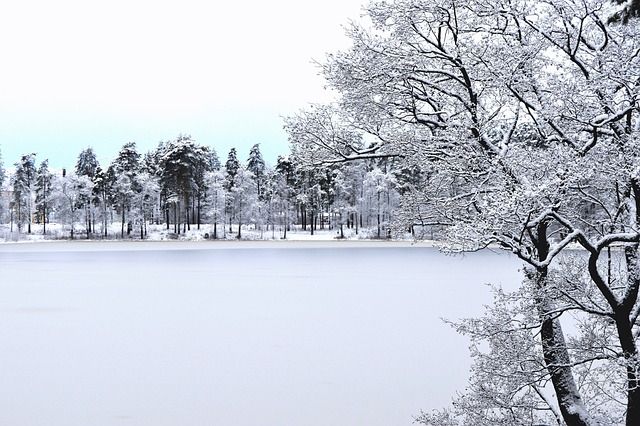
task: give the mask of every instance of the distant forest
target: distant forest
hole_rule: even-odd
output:
[[[74,170],[50,171],[47,159],[39,161],[34,154],[25,154],[16,162],[11,174],[0,164],[0,185],[3,189],[0,201],[0,221],[15,233],[47,233],[47,224],[64,224],[70,238],[115,238],[119,237],[146,238],[149,224],[164,225],[175,237],[195,227],[210,226],[212,238],[242,238],[243,229],[270,231],[278,230],[283,238],[293,227],[312,234],[319,229],[333,229],[338,237],[344,237],[345,228],[357,233],[366,228],[372,238],[390,238],[392,222],[403,192],[423,177],[417,168],[401,167],[391,158],[317,166],[303,165],[290,156],[279,156],[274,166],[265,163],[258,143],[253,146],[244,162],[233,147],[223,163],[214,148],[198,144],[189,136],[181,135],[174,140],[159,143],[156,149],[143,154],[138,152],[134,142],[124,144],[111,164],[101,165],[91,146],[79,153]],[[120,225],[117,234],[113,231],[115,223]]]

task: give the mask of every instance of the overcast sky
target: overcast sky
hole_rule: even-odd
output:
[[[135,141],[141,154],[155,148],[160,140],[170,140],[181,134],[190,134],[199,143],[213,146],[223,162],[231,147],[236,147],[241,159],[247,158],[250,146],[259,142],[266,161],[273,163],[277,155],[289,153],[281,116],[292,114],[307,103],[327,100],[322,79],[312,61],[323,59],[326,54],[349,46],[343,27],[351,19],[358,19],[365,0],[329,0],[313,3],[288,0],[230,2],[121,0],[100,3],[83,0],[26,0],[6,3],[0,16],[0,153],[6,168],[16,162],[24,152],[37,152],[37,163],[48,157],[51,166],[73,168],[80,152],[91,145],[103,165],[108,165],[125,142]]]

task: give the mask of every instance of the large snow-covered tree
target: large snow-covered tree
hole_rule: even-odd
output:
[[[639,153],[636,144],[639,128],[640,25],[630,20],[627,25],[607,24],[617,9],[607,0],[542,0],[499,2],[440,0],[401,0],[393,2],[374,2],[367,7],[368,23],[353,24],[348,33],[354,45],[350,50],[329,56],[322,70],[330,86],[341,94],[337,105],[303,112],[285,121],[294,154],[307,164],[393,156],[401,157],[405,168],[418,168],[430,178],[404,191],[404,229],[416,224],[446,227],[449,250],[477,250],[495,243],[513,252],[527,264],[525,282],[532,288],[530,303],[520,312],[535,317],[539,365],[545,368],[537,382],[528,383],[532,395],[568,425],[592,425],[598,422],[597,410],[604,404],[579,387],[576,378],[579,366],[598,361],[625,383],[623,421],[628,425],[640,424],[640,362],[637,345],[640,277],[639,252],[640,200]],[[609,353],[594,355],[583,332],[574,340],[582,346],[569,345],[561,323],[568,311],[578,311],[590,318],[606,318],[615,338]],[[565,288],[569,276],[556,266],[571,243],[580,244],[587,254],[579,264],[582,272],[571,279],[572,288]],[[511,424],[488,399],[479,414],[490,424]],[[619,248],[624,261],[615,273],[604,259],[612,248]],[[448,420],[423,417],[423,424],[451,424]],[[546,395],[545,381],[549,381],[556,401]],[[556,298],[558,290],[566,299]],[[615,395],[605,405],[614,403]]]
[[[161,187],[167,204],[173,206],[174,210],[175,229],[176,233],[180,233],[180,217],[184,217],[183,223],[185,231],[190,228],[191,223],[196,223],[200,227],[200,218],[203,199],[206,194],[206,174],[214,168],[218,156],[209,148],[198,144],[189,136],[181,135],[175,140],[161,145],[158,149],[159,171]],[[167,227],[169,221],[167,216]]]

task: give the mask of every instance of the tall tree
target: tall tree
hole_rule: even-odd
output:
[[[4,168],[4,164],[2,158],[1,151],[0,154],[0,218],[1,220],[4,214],[4,205],[3,201],[4,195],[4,184],[6,177],[6,172]]]
[[[214,168],[217,156],[210,148],[198,144],[189,136],[180,135],[177,139],[166,144],[161,147],[160,162],[160,181],[165,198],[172,201],[174,208],[176,220],[176,232],[179,233],[179,217],[184,214],[184,223],[185,230],[190,229],[191,223],[196,222],[199,229],[203,198],[206,194],[206,174]]]
[[[88,147],[79,154],[76,164],[75,173],[79,176],[85,176],[92,181],[94,180],[99,164],[98,160],[92,148]],[[86,222],[85,226],[87,239],[93,231],[93,221],[91,208],[92,202],[90,195],[80,201],[85,209],[85,218]]]
[[[91,147],[88,147],[79,154],[77,159],[75,171],[77,175],[82,176],[86,176],[93,179],[99,166],[99,162],[96,155]]]
[[[36,196],[35,200],[36,204],[36,212],[38,217],[38,221],[43,224],[43,235],[46,234],[46,226],[48,222],[52,204],[52,182],[53,176],[49,170],[48,165],[48,160],[44,159],[41,163],[37,170],[36,175],[35,190]]]
[[[340,93],[339,105],[323,108],[327,115],[306,110],[286,122],[294,154],[307,164],[389,156],[402,157],[407,167],[417,165],[431,177],[418,191],[408,192],[405,227],[416,224],[435,224],[446,227],[449,250],[477,250],[494,243],[512,251],[526,263],[525,283],[532,288],[528,314],[536,318],[538,361],[546,373],[526,389],[568,425],[596,425],[602,400],[588,400],[587,382],[575,380],[580,365],[597,362],[607,364],[609,373],[625,383],[623,418],[626,426],[640,424],[640,361],[635,337],[638,331],[640,276],[640,182],[636,170],[640,160],[635,146],[640,120],[638,73],[640,66],[640,26],[630,20],[628,25],[606,25],[614,7],[606,0],[543,0],[503,2],[498,6],[481,1],[460,3],[454,0],[402,0],[372,3],[367,9],[369,23],[350,27],[351,50],[330,56],[323,70],[330,86]],[[561,324],[569,311],[608,319],[608,331],[616,335],[615,350],[602,354],[584,345],[577,348],[569,345]],[[570,280],[558,264],[571,242],[582,246],[588,254],[582,262],[580,280]],[[460,420],[461,424],[509,424],[511,413],[491,404],[483,413],[462,413],[484,416],[483,422]],[[619,246],[624,258],[619,274],[608,268],[605,260],[611,248]],[[525,124],[534,130],[541,144],[518,141],[517,128]],[[342,136],[353,131],[373,140],[364,146]],[[453,425],[449,420],[424,418],[424,424]],[[541,395],[550,381],[555,399]],[[612,395],[605,405],[614,406],[620,395]],[[556,294],[568,295],[566,305]],[[575,339],[587,343],[584,333]]]
[[[247,162],[247,167],[248,171],[252,173],[254,177],[256,184],[258,198],[262,200],[262,193],[264,185],[265,171],[266,165],[259,147],[259,144],[254,144],[250,150],[249,156]]]
[[[27,225],[27,232],[31,234],[31,225],[33,209],[33,193],[36,174],[35,157],[35,153],[21,155],[21,160],[14,164],[15,168],[13,179],[14,203],[16,208],[19,227],[26,223]]]
[[[232,232],[232,222],[235,211],[234,212],[233,194],[236,184],[236,176],[241,166],[237,156],[236,148],[231,148],[228,154],[227,160],[225,163],[226,183],[225,190],[227,191],[226,204],[226,213],[229,223],[229,232]]]
[[[124,230],[126,224],[128,234],[131,228],[127,225],[126,214],[131,205],[134,196],[137,191],[135,176],[140,172],[140,159],[141,155],[137,152],[135,142],[130,142],[124,144],[118,154],[109,167],[107,175],[110,180],[110,186],[112,190],[112,200],[116,207],[120,211],[121,221],[121,237],[124,237]]]
[[[109,179],[107,175],[100,166],[97,166],[93,180],[93,187],[92,194],[94,203],[98,208],[101,220],[101,235],[106,238],[108,234],[108,227],[110,220],[110,212],[112,212],[110,205],[110,201],[113,197],[111,192],[112,188],[113,179]],[[113,168],[109,170],[113,172]]]
[[[218,239],[218,223],[225,223],[226,197],[226,193],[225,189],[226,181],[224,171],[218,169],[212,171],[207,174],[207,189],[210,202],[210,211],[212,216],[213,226],[213,239]]]
[[[80,221],[82,212],[83,211],[81,201],[90,195],[92,188],[92,183],[87,176],[79,176],[74,172],[68,172],[54,178],[52,195],[56,206],[56,216],[64,223],[69,225],[71,239],[75,239],[75,229],[76,223]]]

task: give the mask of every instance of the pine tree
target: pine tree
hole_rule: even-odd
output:
[[[16,209],[19,228],[25,223],[27,224],[27,232],[31,234],[31,216],[33,208],[32,198],[33,186],[36,176],[35,157],[35,153],[25,154],[21,157],[20,162],[14,164],[16,169],[13,179],[14,203]]]
[[[75,171],[78,176],[86,176],[93,180],[96,173],[99,163],[95,154],[92,148],[88,147],[79,154],[77,162]]]
[[[48,160],[44,159],[41,163],[36,173],[35,191],[36,193],[36,210],[38,221],[43,223],[43,234],[46,234],[46,224],[48,224],[51,204],[52,181],[53,177],[48,168]]]
[[[225,165],[226,179],[226,184],[225,189],[228,195],[226,199],[226,211],[229,222],[229,232],[232,232],[232,222],[234,211],[234,209],[232,193],[235,186],[235,179],[240,167],[240,164],[237,158],[237,153],[235,148],[231,148]]]
[[[247,168],[253,175],[256,183],[258,199],[262,201],[263,197],[265,172],[265,162],[259,148],[259,144],[256,144],[251,148],[247,162]]]
[[[99,166],[99,163],[93,149],[90,147],[80,152],[76,165],[76,174],[79,176],[87,176],[92,182],[96,174],[96,171]],[[93,232],[93,221],[91,207],[91,197],[89,195],[79,201],[83,206],[85,210],[85,218],[86,222],[85,226],[87,237]]]
[[[121,237],[124,237],[124,229],[126,221],[126,213],[131,205],[133,196],[137,189],[135,186],[135,178],[140,170],[140,155],[137,151],[135,142],[130,142],[124,144],[115,160],[111,164],[106,174],[110,180],[109,183],[112,189],[113,204],[115,204],[120,211],[121,219]],[[131,231],[128,226],[128,233]]]

